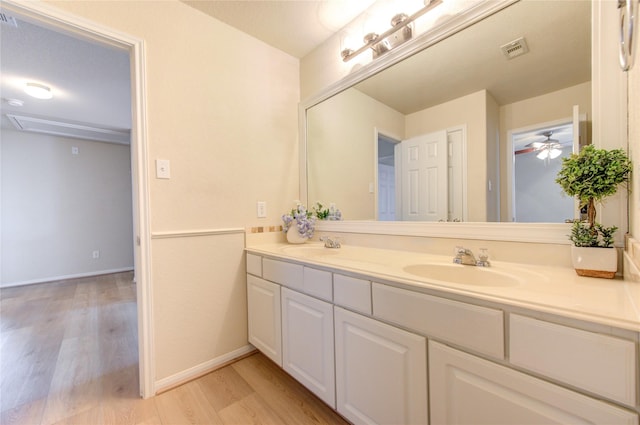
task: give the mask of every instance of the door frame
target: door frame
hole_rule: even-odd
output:
[[[377,221],[379,218],[379,193],[378,158],[378,141],[380,134],[386,137],[400,142],[402,138],[393,133],[377,127],[373,127],[373,157],[374,165],[373,163],[374,177],[373,181],[374,209],[374,217],[373,219]],[[397,199],[397,190],[398,186],[396,180],[396,201]],[[396,203],[396,213],[398,206]],[[397,175],[397,167],[396,169],[396,177]],[[398,220],[397,215],[395,220]]]
[[[140,394],[144,399],[155,395],[153,343],[152,296],[151,288],[149,206],[148,153],[146,102],[146,65],[145,44],[143,40],[39,2],[22,2],[15,0],[2,0],[2,8],[33,20],[39,24],[73,34],[84,39],[89,39],[124,49],[129,52],[131,71],[131,105],[132,109],[131,152],[133,207],[133,226],[134,262],[137,296],[139,371]]]

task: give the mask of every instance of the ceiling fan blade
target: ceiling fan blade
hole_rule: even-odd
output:
[[[534,152],[538,150],[537,148],[530,147],[528,148],[522,149],[515,151],[514,150],[514,155],[517,155],[527,153]]]

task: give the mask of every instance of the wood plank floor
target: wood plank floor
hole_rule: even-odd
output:
[[[0,290],[0,424],[56,425],[161,424],[165,425],[198,424],[342,424],[348,423],[307,390],[261,354],[257,353],[186,384],[144,401],[139,396],[138,371],[136,294],[131,272],[4,289]]]

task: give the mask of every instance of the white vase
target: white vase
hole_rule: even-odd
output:
[[[305,237],[301,236],[299,232],[298,231],[297,226],[293,225],[288,228],[286,235],[288,243],[297,244],[305,243],[307,239]]]
[[[608,278],[614,278],[616,273],[618,264],[616,248],[580,247],[571,246],[571,250],[573,267],[578,275],[582,276]]]

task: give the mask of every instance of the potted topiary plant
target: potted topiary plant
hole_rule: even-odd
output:
[[[566,194],[579,200],[581,209],[586,207],[587,215],[586,220],[574,220],[569,238],[573,242],[572,251],[572,261],[578,275],[584,276],[613,278],[617,270],[617,251],[613,246],[614,235],[617,226],[606,227],[596,222],[596,203],[602,202],[605,198],[616,193],[619,186],[628,181],[632,167],[627,155],[622,149],[609,150],[596,148],[591,144],[582,149],[579,153],[563,159],[562,167],[556,179]]]

